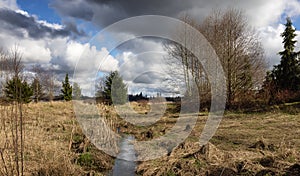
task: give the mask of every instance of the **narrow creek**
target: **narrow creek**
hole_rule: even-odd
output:
[[[136,175],[135,172],[136,168],[136,164],[135,159],[136,161],[136,153],[134,147],[135,146],[131,143],[136,139],[132,136],[124,136],[121,141],[120,144],[120,152],[117,157],[115,161],[115,163],[111,173],[108,175],[115,176],[132,176]]]

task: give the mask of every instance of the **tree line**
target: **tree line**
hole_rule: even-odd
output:
[[[31,69],[34,74],[30,84],[28,76],[24,74],[24,66],[22,60],[22,55],[18,49],[16,45],[11,51],[7,52],[3,50],[0,51],[0,57],[1,67],[0,69],[1,77],[4,81],[4,84],[1,84],[2,92],[2,100],[9,102],[28,103],[32,101],[37,102],[43,100],[47,100],[52,101],[55,97],[55,89],[57,90],[59,88],[53,75],[46,72],[42,72],[41,69],[35,66]],[[64,100],[69,101],[73,99],[78,99],[82,96],[81,89],[77,83],[75,82],[72,87],[70,83],[68,74],[66,74],[64,80],[61,84],[60,97]]]
[[[78,100],[82,99],[82,90],[79,85],[79,84],[75,82],[71,85],[68,74],[65,75],[64,81],[61,82],[61,87],[57,82],[55,76],[51,73],[44,71],[38,66],[34,66],[31,70],[34,74],[33,78],[29,79],[24,73],[24,66],[22,60],[22,55],[19,51],[17,47],[15,47],[9,52],[0,51],[0,58],[1,66],[0,70],[1,76],[4,80],[4,84],[1,84],[1,88],[2,100],[9,102],[28,103],[32,101],[36,102],[36,103],[42,100],[51,101],[55,99],[70,101],[73,99]],[[122,78],[117,71],[111,71],[105,78],[104,84],[99,87],[96,94],[97,99],[103,101],[107,102],[110,104],[114,103],[117,104],[124,104],[127,100],[127,85],[124,83]],[[60,93],[58,97],[54,95],[57,94]],[[57,90],[61,88],[59,93]]]

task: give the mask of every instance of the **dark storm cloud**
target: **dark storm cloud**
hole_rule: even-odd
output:
[[[75,30],[76,26],[69,25],[71,24],[66,25],[66,28],[60,29],[55,29],[38,22],[37,21],[34,17],[26,15],[7,9],[0,9],[0,16],[1,28],[9,31],[17,36],[22,37],[24,37],[24,33],[19,29],[27,30],[29,37],[36,39],[39,39],[45,37],[49,37],[53,38],[62,36],[63,37],[70,36],[73,32],[77,35],[82,35],[82,32],[77,29],[76,28]]]
[[[63,0],[55,0],[49,5],[57,10],[60,14],[64,16],[78,18],[89,21],[92,21],[98,25],[103,27],[113,23],[119,20],[129,17],[143,15],[162,15],[176,17],[178,16],[180,12],[181,12],[195,8],[194,7],[196,3],[198,8],[205,8],[205,1],[193,0],[129,0],[79,0],[75,1]]]
[[[90,21],[92,20],[93,14],[92,7],[84,1],[79,1],[61,0],[56,0],[51,3],[48,5],[52,8],[56,9],[60,14],[64,16],[68,16],[85,20]]]
[[[156,83],[160,83],[165,80],[165,75],[161,74],[162,73],[151,72],[147,72],[145,73],[144,73],[140,75],[133,80],[133,83],[150,84]]]
[[[65,30],[69,31],[75,34],[75,35],[82,36],[86,36],[86,34],[83,30],[79,30],[77,27],[76,23],[75,22],[67,21],[63,23],[65,26]]]
[[[156,37],[151,37],[145,36],[147,37],[141,37],[129,40],[123,43],[116,48],[117,49],[121,51],[127,52],[129,51],[136,54],[145,52],[150,51],[154,51],[161,52],[160,47],[158,49],[157,46],[162,46],[161,45],[161,44],[168,41],[168,40]]]
[[[254,24],[261,26],[273,21],[281,15],[275,12],[284,9],[282,2],[278,3],[274,3],[273,0],[267,0],[263,1],[259,0],[216,0],[53,0],[50,6],[58,12],[64,17],[71,17],[91,21],[102,28],[120,20],[130,17],[144,15],[162,15],[176,18],[181,16],[187,14],[200,22],[213,10],[225,10],[229,8],[236,8],[247,12],[251,17],[250,21]]]

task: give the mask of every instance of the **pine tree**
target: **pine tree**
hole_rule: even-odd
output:
[[[64,99],[64,100],[68,101],[72,100],[72,87],[69,82],[69,79],[68,74],[66,74],[64,82],[62,82],[62,87],[61,91],[63,95]]]
[[[31,96],[33,95],[33,91],[26,81],[23,81],[18,77],[11,78],[13,79],[7,81],[4,90],[5,95],[8,101],[15,101],[21,103],[27,103],[31,102]]]
[[[106,78],[105,82],[104,95],[107,100],[111,103],[118,104],[125,104],[127,100],[127,87],[124,83],[122,78],[117,71],[113,71],[115,72],[111,72]]]
[[[295,39],[296,35],[295,30],[292,25],[292,22],[290,18],[287,18],[287,23],[284,25],[286,26],[285,30],[281,35],[283,38],[284,50],[278,53],[281,57],[281,60],[279,65],[275,66],[272,72],[274,79],[275,86],[280,90],[288,90],[295,91],[300,90],[300,69],[298,57],[299,53],[294,51],[296,42],[297,42]]]
[[[36,77],[35,77],[31,85],[31,87],[33,91],[33,98],[36,103],[41,99],[43,95],[44,95],[42,90],[42,86],[39,79]]]
[[[81,93],[81,89],[79,85],[77,85],[79,84],[75,82],[73,85],[73,93],[74,99],[79,100],[81,98],[82,94]]]

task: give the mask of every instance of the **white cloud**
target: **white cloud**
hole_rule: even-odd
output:
[[[27,17],[31,17],[28,12],[25,11],[20,9],[15,10],[16,13],[23,15]]]
[[[10,35],[8,31],[0,29],[0,47],[3,47],[3,49],[8,50],[12,49],[16,44],[19,50],[22,55],[23,61],[26,65],[39,64],[45,69],[49,69],[55,72],[64,74],[61,74],[63,77],[65,73],[73,74],[75,67],[76,67],[77,80],[74,80],[79,83],[83,90],[83,93],[93,95],[89,93],[94,89],[92,84],[96,77],[96,73],[100,67],[101,71],[107,72],[118,69],[118,60],[111,56],[106,48],[102,48],[98,50],[95,46],[90,46],[89,42],[83,44],[66,37],[60,37],[51,39],[47,38],[39,39],[33,39],[29,37],[21,37]],[[76,63],[81,59],[79,64]],[[71,82],[73,79],[71,77]]]
[[[249,19],[250,24],[256,27],[260,27],[276,23],[280,20],[281,16],[285,9],[285,4],[284,0],[275,0],[266,0],[264,1],[259,1],[256,6],[251,5],[252,1],[241,1],[244,3],[240,3],[241,8],[246,10],[245,11],[245,12]]]
[[[263,46],[265,50],[266,58],[268,64],[270,68],[274,67],[272,66],[279,63],[280,59],[279,55],[277,53],[282,50],[282,37],[280,36],[281,34],[284,30],[285,26],[281,24],[280,24],[276,27],[268,26],[259,29],[259,33],[262,41]]]
[[[283,46],[282,41],[283,43],[283,39],[281,36],[282,33],[285,29],[285,25],[281,24],[278,24],[278,25],[274,27],[272,26],[263,27],[258,30],[260,35],[263,46],[265,50],[266,58],[268,65],[269,63],[269,67],[271,70],[273,66],[279,64],[280,60],[280,55],[279,57],[278,53],[283,50]],[[300,31],[296,31],[297,37],[296,35],[296,39],[299,43],[300,41]],[[296,45],[296,51],[298,51],[300,46],[297,42]]]
[[[285,8],[285,13],[289,16],[293,17],[294,16],[299,16],[300,14],[300,2],[297,0],[285,0],[286,7]]]
[[[17,36],[13,36],[5,34],[6,33],[1,32],[0,35],[0,45],[2,47],[6,50],[10,50],[11,49],[15,46],[17,46],[19,50],[22,54],[23,61],[27,63],[38,63],[42,64],[43,63],[47,63],[51,60],[51,56],[50,51],[49,49],[45,47],[45,41],[43,40],[33,40],[29,38],[23,39],[18,38]]]
[[[38,20],[36,21],[44,26],[58,30],[62,30],[64,27],[65,26],[55,23],[49,23],[46,21],[42,20]]]
[[[98,50],[95,46],[92,46],[88,43],[81,44],[81,43],[72,40],[68,41],[67,39],[61,39],[52,43],[51,48],[53,48],[53,58],[59,58],[57,59],[53,59],[51,62],[60,66],[60,70],[69,70],[74,71],[76,76],[70,80],[78,83],[82,89],[82,91],[85,95],[94,96],[94,81],[96,80],[98,71],[107,72],[113,71],[118,69],[118,61],[114,57],[110,55],[108,50],[106,48],[102,48]]]
[[[0,0],[0,8],[4,8],[13,9],[15,10],[19,8],[18,7],[16,0]]]
[[[167,58],[167,53],[164,51],[151,51],[143,53],[135,54],[131,52],[123,52],[122,55],[117,57],[122,58],[123,61],[119,69],[120,74],[123,78],[129,89],[129,93],[134,94],[141,92],[145,94],[152,95],[150,96],[156,95],[156,92],[160,92],[168,96],[172,95],[181,83],[182,80],[176,83],[174,81],[172,84],[168,81],[177,77],[177,72],[180,72],[180,66],[176,65],[176,68],[169,65],[165,59]],[[171,69],[177,70],[175,71]]]

